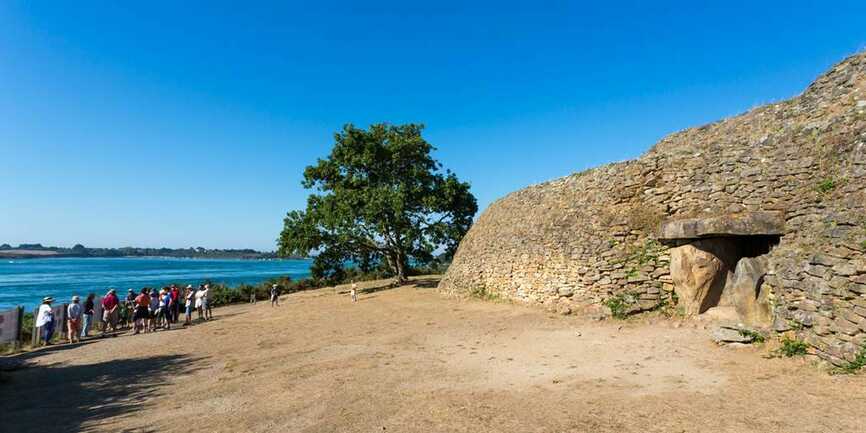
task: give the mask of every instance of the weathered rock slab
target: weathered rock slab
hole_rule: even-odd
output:
[[[694,243],[673,248],[670,252],[671,258],[670,267],[675,291],[686,316],[698,315],[706,309],[708,297],[715,291],[720,291],[724,285],[727,271],[724,261],[707,249],[700,248]]]
[[[785,227],[785,220],[780,212],[747,212],[714,217],[678,219],[663,222],[660,227],[659,238],[664,240],[695,239],[711,237],[732,236],[784,235]]]
[[[766,326],[772,323],[773,318],[769,304],[766,298],[767,293],[761,293],[761,287],[763,279],[767,272],[767,257],[745,257],[739,260],[730,282],[726,288],[731,292],[732,302],[741,321],[747,325],[758,326]]]

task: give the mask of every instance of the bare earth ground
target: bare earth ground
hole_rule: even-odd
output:
[[[418,286],[364,292],[356,305],[332,288],[284,296],[282,306],[273,309],[265,302],[217,309],[217,320],[182,330],[116,338],[28,353],[33,366],[4,374],[0,389],[1,430],[5,432],[53,431],[268,432],[859,432],[866,431],[866,376],[831,376],[801,360],[761,358],[767,350],[720,348],[711,343],[707,331],[688,325],[676,329],[668,322],[644,324],[564,318],[521,306],[441,298],[433,280],[420,280]]]

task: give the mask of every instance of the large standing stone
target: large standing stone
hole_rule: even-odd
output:
[[[719,296],[725,283],[727,269],[724,261],[707,249],[700,248],[702,242],[698,241],[693,243],[677,247],[672,249],[670,266],[672,279],[674,284],[674,290],[679,300],[679,305],[683,306],[685,314],[690,316],[699,314],[711,306],[709,300],[714,295]]]
[[[733,304],[741,321],[747,325],[756,326],[762,326],[769,325],[772,321],[772,316],[766,293],[761,293],[761,287],[767,268],[767,259],[763,257],[744,257],[737,263],[736,268],[726,291],[730,292]]]

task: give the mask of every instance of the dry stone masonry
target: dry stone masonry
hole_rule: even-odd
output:
[[[638,160],[610,164],[514,192],[490,205],[465,237],[440,288],[451,294],[482,294],[542,305],[565,314],[609,314],[610,299],[618,299],[633,313],[672,304],[685,315],[716,314],[750,324],[795,332],[820,356],[839,366],[852,358],[866,337],[866,53],[859,53],[836,65],[793,99],[757,108],[739,116],[669,135]]]

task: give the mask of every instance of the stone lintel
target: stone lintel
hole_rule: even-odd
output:
[[[659,232],[659,240],[696,239],[713,237],[736,236],[784,235],[785,221],[781,212],[745,212],[733,214],[703,218],[693,218],[669,220],[662,223]]]

